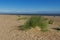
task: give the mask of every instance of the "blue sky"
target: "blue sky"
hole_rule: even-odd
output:
[[[43,11],[60,11],[60,0],[0,0],[0,12],[30,12]]]

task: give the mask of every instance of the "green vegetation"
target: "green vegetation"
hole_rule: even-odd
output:
[[[19,20],[23,19],[24,20],[28,18],[26,17],[21,17],[19,15],[17,20]]]
[[[20,20],[20,17],[22,16],[18,15],[18,19],[16,20]]]
[[[18,17],[21,17],[19,14]]]
[[[47,23],[45,19],[46,18],[44,18],[40,16],[31,16],[25,23],[21,28],[23,30],[34,28],[37,26],[42,29],[40,30],[42,31],[46,31],[47,29]]]
[[[49,20],[48,24],[49,22],[49,24],[53,24],[54,21],[53,20]]]
[[[45,20],[48,20],[48,18],[45,18]]]
[[[23,20],[28,18],[25,18],[27,17],[23,18],[18,18],[18,20],[24,19]]]

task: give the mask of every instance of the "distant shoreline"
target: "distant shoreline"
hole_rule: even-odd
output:
[[[46,16],[60,16],[60,13],[54,13],[56,14],[52,13],[48,13],[50,14],[44,13],[0,13],[0,15],[35,15]]]

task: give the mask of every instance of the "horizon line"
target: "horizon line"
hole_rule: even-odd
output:
[[[46,16],[60,16],[60,13],[54,13],[56,14],[48,13],[50,14],[45,13],[41,14],[43,13],[35,14],[28,14],[16,13],[0,13],[0,15],[35,15]]]

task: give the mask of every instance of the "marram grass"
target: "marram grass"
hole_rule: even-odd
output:
[[[37,25],[41,30],[42,31],[46,31],[47,29],[47,23],[45,19],[46,18],[44,18],[40,16],[31,16],[24,24],[21,28],[23,30],[32,29],[30,28],[35,28]]]

